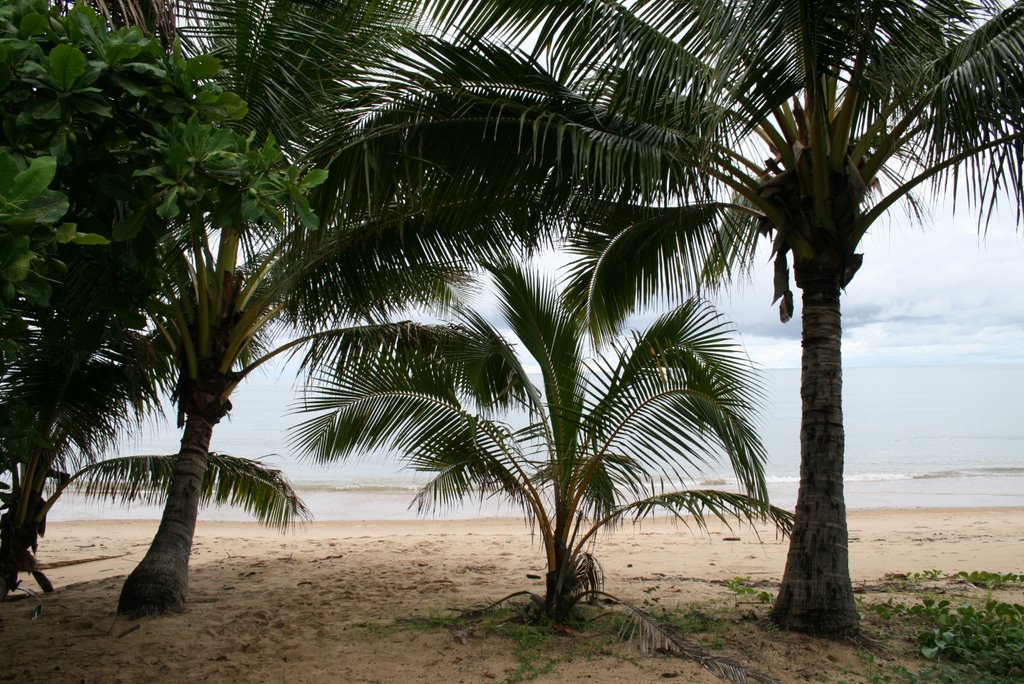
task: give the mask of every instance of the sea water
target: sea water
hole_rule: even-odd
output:
[[[844,412],[846,432],[845,488],[847,506],[852,509],[877,508],[1024,506],[1024,366],[1020,365],[960,367],[849,368],[844,371]],[[380,452],[324,466],[305,460],[288,442],[289,427],[303,419],[293,411],[301,391],[288,375],[253,376],[235,393],[232,414],[215,427],[212,450],[263,460],[268,465],[282,469],[318,520],[413,518],[420,514],[412,503],[415,492],[429,476],[404,469],[397,454]],[[800,370],[763,370],[766,398],[758,425],[769,454],[766,471],[773,503],[791,509],[795,502],[799,477]],[[160,507],[135,505],[128,508],[66,496],[51,510],[50,519],[159,518]],[[176,453],[180,435],[169,418],[124,441],[118,455]],[[520,514],[499,501],[471,501],[457,508],[431,511],[428,516],[451,518]],[[735,482],[724,466],[710,467],[697,479],[684,485],[731,487]],[[245,511],[229,508],[215,508],[202,512],[203,519],[248,519]]]

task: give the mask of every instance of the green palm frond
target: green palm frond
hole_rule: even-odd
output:
[[[434,473],[434,477],[417,492],[415,502],[420,513],[454,505],[476,495],[483,499],[500,496],[522,511],[532,520],[536,515],[526,481],[530,474],[522,471],[522,465],[528,462],[519,445],[511,437],[511,432],[505,425],[468,416],[464,443],[445,444],[409,453],[407,460],[408,466],[415,470]]]
[[[241,508],[265,525],[283,529],[294,523],[310,518],[310,513],[281,471],[264,465],[258,461],[210,452],[201,497],[202,504],[227,505]],[[82,468],[61,486],[62,491],[69,488],[87,497],[107,499],[124,504],[138,501],[151,504],[163,502],[172,478],[177,460],[175,454],[116,458],[100,461]],[[51,504],[57,499],[55,495],[50,498]]]
[[[315,377],[313,387],[306,390],[301,410],[323,413],[296,426],[293,445],[322,463],[362,450],[378,447],[394,448],[401,444],[413,451],[445,439],[463,440],[466,434],[465,414],[452,386],[452,370],[441,363],[417,363],[399,355],[385,353],[375,358],[350,359],[334,371],[324,371]]]
[[[544,396],[547,409],[545,419],[551,430],[549,447],[552,458],[557,454],[562,467],[570,467],[564,461],[570,459],[579,440],[580,418],[582,414],[585,374],[582,342],[585,338],[579,320],[562,306],[553,281],[536,273],[528,273],[515,266],[492,267],[491,272],[499,297],[499,312],[530,358],[540,366]]]
[[[94,459],[117,441],[123,430],[136,427],[160,407],[159,390],[167,387],[170,375],[167,359],[149,334],[119,327],[116,321],[105,321],[100,313],[92,320],[48,311],[27,312],[29,327],[24,340],[29,351],[9,366],[0,381],[0,402],[7,408],[19,407],[29,418],[19,418],[17,424],[28,420],[47,446],[44,450],[49,467],[73,471]],[[81,303],[69,304],[63,300],[71,293],[60,291],[61,307],[70,306],[73,312]],[[7,445],[6,450],[17,451],[15,445]]]
[[[404,188],[415,188],[414,200],[423,211],[469,230],[480,231],[484,225],[514,226],[521,231],[571,214],[562,207],[602,197],[608,200],[633,196],[638,192],[665,193],[664,180],[672,175],[672,191],[682,194],[699,185],[702,177],[675,163],[673,155],[691,145],[683,133],[638,120],[616,116],[555,80],[537,62],[517,53],[500,50],[485,43],[449,45],[426,38],[410,46],[406,63],[393,63],[365,104],[358,128],[336,124],[313,156],[331,164],[332,175],[324,190],[326,197],[343,198],[357,207],[364,202],[372,214],[382,213],[375,208]],[[324,215],[335,215],[334,207],[324,206]],[[346,109],[345,116],[359,113]]]
[[[793,514],[780,508],[767,504],[765,500],[741,494],[716,490],[693,489],[684,491],[659,494],[623,506],[617,513],[618,518],[631,518],[638,520],[660,511],[668,511],[687,522],[692,522],[701,530],[706,530],[710,519],[715,519],[731,527],[731,522],[751,524],[767,523],[787,535],[793,526]]]
[[[566,296],[573,308],[582,311],[597,335],[606,335],[617,329],[628,315],[655,301],[669,300],[678,301],[700,288],[699,274],[715,243],[715,236],[724,207],[713,204],[677,207],[640,207],[619,205],[584,219],[584,225],[566,239],[566,249],[577,257],[569,266]]]
[[[1007,192],[1018,199],[1024,196],[1024,99],[1024,3],[922,3],[905,0],[880,5],[789,0],[779,3],[649,2],[626,5],[587,0],[566,3],[478,1],[470,4],[440,3],[435,16],[479,37],[486,29],[536,45],[534,55],[569,94],[529,100],[528,114],[497,98],[473,111],[495,132],[505,125],[562,131],[562,121],[587,126],[555,104],[567,100],[597,122],[580,158],[589,170],[573,175],[576,168],[563,154],[556,178],[570,198],[565,204],[581,261],[574,267],[572,299],[586,306],[597,329],[608,333],[634,305],[658,294],[678,299],[686,284],[747,271],[758,232],[777,232],[777,254],[793,249],[801,261],[818,249],[841,249],[846,264],[866,231],[892,204],[905,201],[916,216],[913,192],[923,182],[954,191],[965,187],[975,204],[990,213],[996,198]],[[626,150],[646,149],[647,158],[656,159],[655,147],[671,164],[633,164],[629,173],[614,173],[624,190],[618,195],[600,195],[594,169],[621,169]],[[705,228],[722,230],[717,247],[707,252],[708,242],[688,242],[692,223],[672,210],[709,203],[729,209],[705,220]],[[796,157],[802,156],[799,193],[787,199],[764,191],[763,184],[783,172],[797,174]],[[802,196],[815,205],[809,215],[822,232],[849,231],[841,240],[806,233],[793,205]],[[849,175],[849,190],[830,190],[828,170]],[[546,163],[537,136],[521,152],[535,162]],[[417,120],[417,131],[430,130],[421,119],[433,116],[428,106]],[[688,199],[672,195],[687,185],[697,188]],[[887,176],[894,181],[880,193],[873,183]],[[637,266],[602,270],[600,264],[621,262]],[[614,145],[603,135],[615,129],[623,134]],[[559,88],[552,82],[538,92],[555,94]],[[648,135],[655,129],[674,134],[672,138]],[[459,109],[437,117],[457,121]],[[614,257],[633,248],[628,261]],[[676,220],[675,237],[668,220]]]
[[[592,396],[587,418],[588,434],[598,442],[597,453],[630,454],[635,467],[652,470],[673,481],[695,480],[702,469],[727,454],[743,488],[758,497],[765,497],[766,489],[762,473],[767,457],[757,438],[753,423],[760,385],[740,347],[732,340],[730,326],[707,304],[691,301],[661,316],[642,333],[634,333],[628,344],[616,344],[610,359],[599,363],[591,385]]]
[[[345,85],[358,77],[394,45],[396,28],[413,21],[416,3],[408,0],[311,1],[193,0],[194,18],[178,28],[193,54],[211,54],[225,67],[220,80],[248,103],[248,113],[243,124],[261,140],[272,134],[294,157],[303,154],[308,141],[316,139],[328,101],[344,98]]]

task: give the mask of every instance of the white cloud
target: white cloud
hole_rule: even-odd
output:
[[[1012,210],[1004,205],[986,232],[979,232],[976,219],[965,212],[953,216],[947,205],[935,210],[931,226],[907,228],[883,223],[863,240],[864,263],[842,298],[845,366],[934,365],[990,363],[1024,363],[1024,239],[1015,226]],[[771,298],[771,269],[765,251],[762,268],[755,271],[752,284],[740,284],[718,298],[720,309],[734,320],[752,359],[766,367],[799,367],[799,322],[779,323],[776,310],[767,304]]]

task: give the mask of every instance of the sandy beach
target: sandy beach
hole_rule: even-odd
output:
[[[49,682],[258,681],[302,682],[651,681],[719,681],[694,662],[664,655],[644,656],[628,641],[607,638],[608,628],[563,633],[530,651],[514,635],[515,624],[450,621],[460,611],[479,608],[516,590],[542,591],[543,560],[526,524],[516,519],[315,522],[282,534],[251,523],[201,522],[194,543],[188,611],[181,615],[130,620],[114,614],[122,578],[140,560],[155,530],[156,521],[59,522],[51,524],[37,554],[57,592],[0,603],[0,680]],[[841,672],[843,681],[864,681],[889,658],[899,660],[896,647],[866,656],[856,644],[828,643],[766,629],[765,606],[724,586],[723,581],[742,576],[773,593],[783,572],[787,543],[770,532],[715,527],[705,536],[661,520],[623,528],[599,538],[595,553],[605,572],[607,592],[639,606],[674,608],[715,619],[711,645],[716,652],[768,672],[781,681],[818,681]],[[965,570],[1024,572],[1024,508],[857,511],[850,514],[851,571],[861,598],[882,603],[893,591],[891,575],[936,569],[949,573]],[[1024,601],[1019,589],[1003,600]],[[940,591],[980,591],[953,585]],[[535,673],[524,658],[540,662]]]

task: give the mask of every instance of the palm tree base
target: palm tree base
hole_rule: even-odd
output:
[[[118,605],[118,614],[126,615],[132,618],[144,616],[184,612],[188,587],[187,565],[184,573],[166,558],[164,563],[152,556],[147,555],[126,580],[121,592]]]
[[[847,593],[842,586],[811,586],[811,582],[791,582],[786,586],[789,591],[780,592],[771,616],[772,623],[781,629],[817,636],[840,639],[856,636],[860,632],[855,600],[852,593]]]

